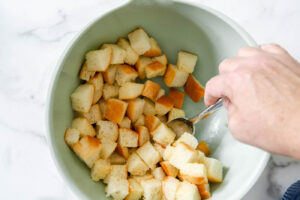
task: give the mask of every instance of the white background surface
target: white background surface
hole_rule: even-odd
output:
[[[76,199],[60,178],[50,156],[45,138],[45,122],[44,124],[46,94],[51,74],[58,58],[68,43],[85,25],[103,12],[107,12],[120,4],[123,0],[29,0],[25,1],[17,0],[0,0],[0,123],[0,199]],[[229,0],[225,1],[217,0],[197,0],[200,2],[222,12],[243,26],[258,43],[276,42],[289,50],[293,56],[300,60],[300,0]],[[291,159],[273,155],[267,167],[256,184],[243,199],[245,200],[262,199],[266,200],[281,199],[282,194],[288,186],[300,178],[300,163]]]

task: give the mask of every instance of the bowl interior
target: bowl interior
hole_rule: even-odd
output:
[[[70,126],[74,114],[71,108],[70,95],[80,82],[78,78],[78,73],[83,62],[85,53],[90,50],[99,48],[102,43],[115,43],[119,37],[126,37],[129,32],[139,26],[143,27],[149,34],[155,38],[163,51],[167,55],[169,63],[176,63],[178,50],[185,50],[198,54],[198,62],[193,74],[204,85],[210,78],[218,73],[218,64],[225,58],[234,56],[240,47],[254,44],[250,43],[225,21],[205,9],[200,8],[180,3],[173,3],[167,6],[159,4],[145,5],[130,3],[100,18],[86,29],[74,42],[67,51],[62,60],[51,91],[49,114],[50,141],[58,167],[67,182],[75,193],[82,199],[106,199],[103,184],[93,182],[90,178],[90,171],[64,143],[64,134],[65,128]],[[264,165],[266,158],[266,153],[235,141],[231,136],[227,127],[227,115],[225,110],[222,110],[198,123],[196,130],[196,137],[200,140],[205,140],[212,148],[212,157],[219,159],[224,163],[224,182],[220,184],[214,184],[212,188],[213,194],[212,199],[226,199],[230,197],[238,199],[248,190],[259,175]],[[203,100],[196,104],[186,95],[183,107],[187,116],[190,117],[198,113],[204,106]],[[154,80],[166,88],[161,78],[155,78]]]

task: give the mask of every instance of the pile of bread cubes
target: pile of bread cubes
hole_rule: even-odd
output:
[[[162,52],[154,38],[148,36],[148,34],[140,27],[128,34],[128,39],[120,38],[116,44],[103,44],[99,50],[92,50],[86,54],[86,59],[81,69],[79,76],[84,82],[75,89],[71,96],[73,110],[78,114],[73,120],[71,127],[66,129],[65,136],[65,142],[91,170],[91,177],[93,181],[102,180],[106,185],[105,190],[107,195],[117,200],[137,200],[143,198],[147,200],[197,200],[210,197],[209,182],[222,182],[222,163],[214,158],[209,158],[210,149],[204,141],[198,142],[194,136],[185,132],[181,137],[177,138],[175,133],[165,124],[174,118],[186,116],[182,108],[185,92],[196,103],[204,96],[204,89],[192,74],[197,60],[197,55],[183,51],[179,51],[177,65],[168,64],[166,55]],[[168,95],[160,85],[148,79],[153,78],[161,75],[165,83],[170,89]],[[147,79],[144,83],[135,83],[136,78],[142,80]],[[184,93],[174,87],[184,87]]]

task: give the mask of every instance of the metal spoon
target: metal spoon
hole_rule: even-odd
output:
[[[176,133],[177,137],[179,137],[185,132],[187,132],[193,134],[195,133],[195,124],[196,124],[201,120],[213,113],[221,107],[222,107],[223,103],[223,99],[219,99],[214,105],[212,105],[204,110],[199,114],[189,119],[185,118],[176,118],[167,123],[168,127],[169,127]]]

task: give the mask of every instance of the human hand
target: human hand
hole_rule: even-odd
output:
[[[219,75],[214,77],[207,82],[205,96],[205,103],[208,107],[213,104],[220,98],[224,98],[224,105],[228,111],[229,127],[233,136],[242,142],[253,145],[271,152],[288,156],[293,157],[300,160],[300,64],[285,50],[278,45],[272,44],[262,45],[260,49],[249,47],[240,48],[237,57],[224,60],[219,66]]]

